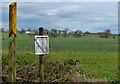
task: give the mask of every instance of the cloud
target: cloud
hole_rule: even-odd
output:
[[[48,29],[56,28],[57,29],[62,29],[66,27],[67,27],[71,30],[74,30],[79,29],[85,32],[89,30],[89,31],[94,32],[95,29],[96,33],[100,28],[101,26],[101,31],[106,30],[104,29],[110,28],[112,31],[114,27],[115,28],[117,29],[117,17],[118,19],[117,12],[117,3],[99,3],[95,3],[89,2],[91,3],[75,2],[70,3],[66,2],[59,3],[57,2],[48,2],[32,3],[31,5],[31,2],[26,2],[22,3],[18,3],[18,11],[17,17],[18,15],[17,22],[18,20],[17,24],[19,28],[29,28],[27,27],[33,28],[37,28],[42,25],[44,27]],[[8,16],[8,3],[3,5],[3,8],[7,8],[2,12],[3,14],[3,22],[5,27],[7,26]]]
[[[21,2],[118,2],[120,0],[2,0],[2,2],[16,2],[14,1]]]
[[[109,12],[107,16],[114,17],[118,16],[118,13],[114,13],[110,12],[110,14]]]

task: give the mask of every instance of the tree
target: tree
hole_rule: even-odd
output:
[[[77,31],[76,29],[75,34],[80,35],[82,34],[82,31],[78,30]]]
[[[64,28],[64,37],[66,37],[67,33],[69,30],[69,28]]]
[[[109,29],[104,31],[106,32],[104,33],[111,34],[111,32]]]
[[[31,31],[31,28],[26,29],[29,31]]]
[[[91,32],[87,31],[83,34],[91,34],[89,33]]]
[[[69,31],[69,28],[64,28],[64,31]]]
[[[21,33],[25,33],[25,29],[21,29]]]
[[[1,28],[1,32],[4,32],[6,30],[3,28]]]
[[[50,37],[57,37],[57,29],[51,29],[50,33],[51,31],[50,35],[49,33]]]
[[[17,31],[18,32],[20,33],[20,30],[18,28]]]
[[[106,30],[102,33],[100,35],[101,38],[107,38],[111,35],[111,31],[108,29]]]
[[[73,36],[78,37],[83,35],[81,34],[83,34],[81,30],[77,30],[75,31]]]
[[[111,31],[108,29],[109,30],[105,30],[104,34],[107,39],[111,34]]]

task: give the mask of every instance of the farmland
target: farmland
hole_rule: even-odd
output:
[[[46,82],[50,81],[54,82],[69,81],[78,82],[85,81],[90,82],[88,81],[97,82],[97,81],[104,82],[114,82],[118,80],[118,39],[116,38],[99,38],[99,36],[95,35],[90,35],[92,36],[76,37],[71,36],[65,37],[61,36],[55,37],[50,37],[50,46],[49,55],[45,55],[44,58],[45,56],[45,80]],[[17,76],[18,78],[22,78],[28,80],[36,81],[36,83],[39,79],[39,56],[35,55],[34,52],[34,35],[18,34],[16,43],[17,43],[16,47],[17,51]],[[2,65],[3,71],[3,75],[7,75],[8,73],[8,50],[9,40],[8,35],[7,33],[3,33],[2,36],[2,55],[3,63],[2,61],[3,67]]]

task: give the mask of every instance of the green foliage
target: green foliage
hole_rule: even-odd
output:
[[[65,38],[61,36],[55,37],[50,37],[50,51],[49,55],[45,55],[45,80],[48,81],[80,81],[89,80],[91,79],[99,81],[99,80],[103,81],[116,82],[118,79],[118,39],[116,38],[99,38],[99,36],[95,35],[97,36],[86,36],[77,38],[75,37],[69,36]],[[16,45],[17,51],[17,77],[23,78],[25,79],[34,80],[38,81],[39,73],[38,74],[39,67],[38,69],[39,61],[39,56],[35,55],[34,52],[34,36],[30,35],[22,34],[17,34],[17,47]],[[3,51],[2,55],[3,73],[5,75],[7,75],[8,63],[8,47],[9,41],[8,34],[3,32],[2,37],[3,35],[2,42]]]

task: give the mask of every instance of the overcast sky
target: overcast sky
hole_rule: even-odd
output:
[[[63,29],[67,27],[68,28],[73,31],[78,29],[84,32],[86,31],[95,32],[101,32],[107,29],[109,29],[113,32],[111,33],[118,33],[118,3],[116,2],[33,2],[20,2],[16,4],[18,5],[17,17],[17,27],[18,29],[25,28],[25,29],[30,28],[36,29],[42,26],[46,29]],[[8,22],[8,5],[11,3],[2,3],[2,27],[7,28],[8,28],[9,23]]]

